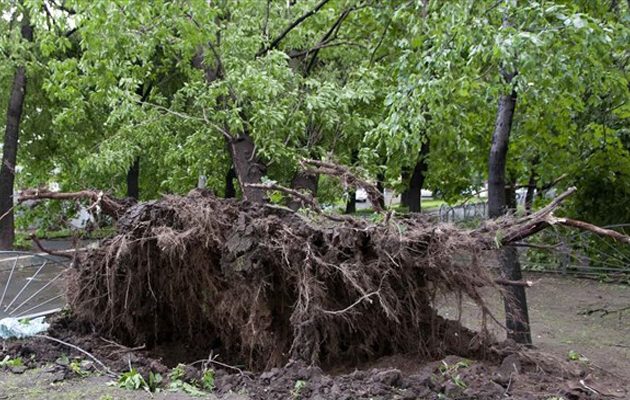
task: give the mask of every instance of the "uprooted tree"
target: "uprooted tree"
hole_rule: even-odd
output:
[[[196,346],[199,351],[217,350],[224,356],[254,369],[267,369],[295,358],[316,363],[367,359],[385,354],[412,351],[435,357],[448,352],[471,355],[486,350],[488,335],[469,332],[458,323],[440,318],[435,306],[437,296],[452,293],[469,297],[483,310],[484,319],[491,318],[480,289],[529,284],[525,282],[500,280],[487,265],[499,247],[514,244],[554,224],[576,226],[576,221],[552,216],[554,210],[572,189],[535,214],[518,219],[503,217],[470,231],[450,225],[433,223],[420,215],[402,218],[387,213],[380,222],[346,216],[330,216],[315,208],[315,213],[298,213],[282,206],[216,198],[209,191],[195,190],[185,197],[169,196],[154,202],[126,204],[104,193],[87,191],[76,193],[27,192],[22,199],[51,198],[87,198],[117,220],[117,234],[101,243],[100,247],[78,255],[70,274],[67,295],[74,315],[85,327],[129,345],[178,343]],[[580,227],[630,243],[627,237],[586,224]]]

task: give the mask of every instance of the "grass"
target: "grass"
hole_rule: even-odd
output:
[[[447,204],[444,200],[436,199],[422,199],[421,206],[422,212],[429,212],[434,211],[438,209],[443,205]],[[392,210],[398,213],[408,213],[408,208],[399,204],[393,204],[387,207],[388,210]],[[373,214],[374,212],[372,208],[363,208],[365,209],[360,209],[355,212],[355,215],[360,216],[365,216]],[[340,214],[344,210],[339,210]]]

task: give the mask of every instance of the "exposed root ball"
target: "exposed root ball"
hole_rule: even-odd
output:
[[[78,259],[68,289],[69,303],[79,319],[129,345],[152,345],[176,341],[218,348],[223,357],[255,369],[264,369],[283,364],[290,358],[316,363],[362,359],[400,351],[420,351],[432,356],[470,348],[472,336],[458,325],[441,319],[431,305],[438,293],[461,291],[483,306],[479,288],[494,284],[490,272],[478,262],[483,247],[481,239],[449,225],[434,225],[417,219],[395,220],[377,223],[361,219],[349,219],[340,223],[312,219],[280,209],[220,199],[198,191],[186,197],[167,197],[159,201],[139,204],[129,209],[119,221],[119,234]]]

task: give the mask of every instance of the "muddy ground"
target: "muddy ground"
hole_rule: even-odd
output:
[[[626,392],[630,387],[630,312],[613,312],[630,304],[630,287],[618,285],[601,284],[594,281],[555,277],[547,275],[529,275],[537,283],[528,291],[533,335],[538,349],[523,355],[485,361],[469,361],[451,355],[442,360],[423,360],[412,355],[387,357],[365,365],[341,367],[328,371],[295,363],[260,374],[241,373],[216,367],[216,389],[203,397],[210,399],[522,399],[560,399],[630,398]],[[33,368],[5,368],[0,374],[0,399],[187,399],[192,397],[180,391],[150,394],[141,390],[131,391],[108,385],[112,378],[97,374],[93,363],[85,362],[85,370],[93,370],[88,377],[80,377],[58,359],[64,354],[77,354],[39,340],[22,343],[2,343],[3,354],[21,355]],[[121,356],[115,361],[106,361],[112,369],[125,370],[128,363],[144,371],[152,369],[167,377],[169,369],[160,362],[144,357],[141,351],[124,354],[115,346],[100,346],[98,351],[108,350]],[[473,328],[479,319],[473,306],[464,301],[463,321]],[[456,317],[455,308],[446,300],[440,312],[452,318]],[[95,347],[97,339],[92,338],[76,344],[88,348]],[[566,361],[570,351],[579,354],[583,360]],[[491,303],[500,316],[501,304],[496,297]]]
[[[623,378],[626,382],[630,382],[630,309],[615,312],[630,306],[630,287],[626,285],[609,284],[587,279],[580,279],[555,275],[530,273],[525,277],[534,282],[534,286],[527,290],[530,317],[533,340],[537,348],[543,351],[565,356],[571,351],[578,352],[588,358],[592,364],[614,373]],[[464,301],[463,321],[466,326],[473,329],[478,328],[479,314],[471,302]],[[489,291],[488,299],[500,320],[504,318],[501,299]],[[440,313],[448,318],[457,319],[455,301],[445,301]],[[493,330],[499,339],[503,339],[505,335],[501,328]]]

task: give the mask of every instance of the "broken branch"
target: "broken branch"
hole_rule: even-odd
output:
[[[347,167],[342,165],[324,161],[311,159],[303,159],[301,162],[302,166],[309,172],[317,174],[321,174],[338,177],[346,186],[357,188],[362,188],[367,192],[369,200],[373,207],[374,211],[379,212],[383,212],[384,211],[381,205],[382,195],[376,186],[360,178]]]
[[[125,204],[125,201],[113,197],[108,194],[101,191],[91,190],[84,190],[77,192],[54,192],[49,190],[29,189],[20,193],[17,200],[19,204],[30,200],[41,200],[45,199],[62,200],[90,200],[94,203],[89,207],[100,207],[105,214],[117,219],[124,213],[131,204]]]

